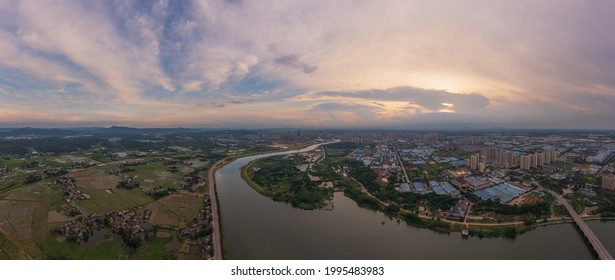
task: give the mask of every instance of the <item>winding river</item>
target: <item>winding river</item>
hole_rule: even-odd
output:
[[[511,239],[496,238],[490,239],[462,238],[460,233],[443,234],[398,223],[387,218],[384,214],[358,207],[354,202],[340,193],[335,194],[333,211],[319,210],[309,211],[293,208],[289,205],[274,201],[257,193],[241,178],[240,168],[255,159],[271,156],[295,153],[299,151],[287,151],[240,158],[218,170],[215,176],[222,220],[223,241],[230,259],[591,259],[595,258],[590,249],[572,224],[562,224],[540,227]],[[615,222],[592,221],[587,223],[613,255],[615,252]],[[298,152],[314,150],[319,145],[313,145]]]

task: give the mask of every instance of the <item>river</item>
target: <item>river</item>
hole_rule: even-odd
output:
[[[355,202],[340,193],[335,193],[333,211],[319,210],[309,211],[293,208],[289,205],[274,201],[257,193],[241,178],[240,169],[254,159],[296,152],[290,151],[241,158],[219,169],[215,175],[221,212],[224,243],[230,259],[591,259],[595,257],[573,224],[562,224],[540,227],[511,239],[498,238],[480,239],[475,237],[463,238],[459,232],[449,234],[437,233],[430,230],[417,228],[391,220],[381,213],[358,207]],[[615,222],[587,222],[611,253],[615,253]],[[301,151],[305,151],[316,148],[315,144]]]

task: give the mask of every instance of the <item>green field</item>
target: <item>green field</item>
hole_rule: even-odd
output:
[[[0,158],[0,167],[7,167],[12,169],[18,167],[22,166],[28,162],[28,160],[23,159],[14,159],[4,158]]]
[[[38,158],[33,158],[30,160],[34,160],[39,161],[48,166],[64,168],[67,168],[71,166],[73,164],[66,162],[61,162],[57,161],[53,158],[45,157],[40,157]]]
[[[181,179],[186,172],[179,172],[173,173],[168,170],[172,167],[166,165],[162,162],[153,162],[145,164],[127,167],[136,171],[127,172],[126,175],[135,178],[142,188],[147,189],[158,187],[168,187],[175,186],[177,187]]]
[[[105,163],[111,162],[112,161],[108,156],[99,154],[88,154],[87,157],[93,160]]]
[[[166,251],[165,245],[171,241],[171,237],[156,237],[151,240],[147,242],[147,244],[139,248],[134,254],[131,258],[142,260],[153,260],[174,259],[175,257],[175,253]]]
[[[32,161],[36,161],[40,162],[45,165],[53,167],[57,167],[64,168],[69,167],[73,164],[69,163],[56,161],[53,157],[42,156],[44,157],[34,157],[27,159],[18,159],[0,158],[0,167],[6,167],[11,168],[22,167],[27,163]]]
[[[93,260],[111,260],[120,259],[124,255],[122,247],[113,243],[110,237],[103,241],[102,241],[90,248],[84,248],[79,244],[74,242],[57,240],[58,236],[50,232],[46,237],[44,245],[42,245],[42,250],[48,259],[63,259],[86,260],[84,259]]]
[[[119,189],[113,188],[112,193],[108,193],[106,189],[88,189],[78,188],[84,193],[90,196],[90,199],[84,200],[79,200],[75,202],[77,205],[87,211],[99,214],[103,214],[108,210],[120,210],[133,208],[144,205],[154,200],[139,189],[133,189],[129,190],[125,189]]]

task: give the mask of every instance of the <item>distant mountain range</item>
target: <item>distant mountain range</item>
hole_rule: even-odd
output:
[[[614,130],[596,130],[574,129],[516,129],[501,127],[478,128],[472,127],[443,128],[397,129],[330,129],[308,128],[294,128],[240,129],[218,128],[140,128],[118,126],[106,127],[86,127],[64,128],[38,128],[26,127],[0,128],[0,137],[21,136],[46,136],[59,137],[85,135],[101,135],[112,136],[138,134],[150,134],[148,133],[163,134],[192,133],[203,132],[228,131],[240,132],[255,131],[265,131],[274,132],[304,130],[305,131],[312,131],[316,130],[333,132],[352,131],[410,131],[425,132],[429,131],[440,132],[455,132],[459,133],[470,132],[478,133],[493,132],[504,132],[552,134],[581,133],[614,133]]]
[[[0,128],[0,136],[22,136],[26,135],[45,136],[55,136],[59,137],[66,136],[71,136],[88,134],[97,135],[115,135],[132,134],[155,133],[180,133],[204,131],[204,129],[176,128],[137,128],[117,126],[113,126],[108,128],[100,127],[89,127],[67,128],[33,128],[29,127],[21,128]]]

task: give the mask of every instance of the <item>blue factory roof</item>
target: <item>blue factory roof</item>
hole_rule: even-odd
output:
[[[439,195],[445,195],[446,193],[442,188],[438,186],[434,186],[433,189],[434,192]]]
[[[498,185],[474,192],[477,196],[481,197],[481,199],[485,200],[498,198],[502,203],[506,203],[512,200],[522,194],[526,192],[526,191],[520,188],[511,185],[506,183],[503,183]]]
[[[444,190],[445,190],[449,193],[451,193],[457,191],[457,189],[448,182],[444,181],[445,182],[441,182],[440,184]]]

